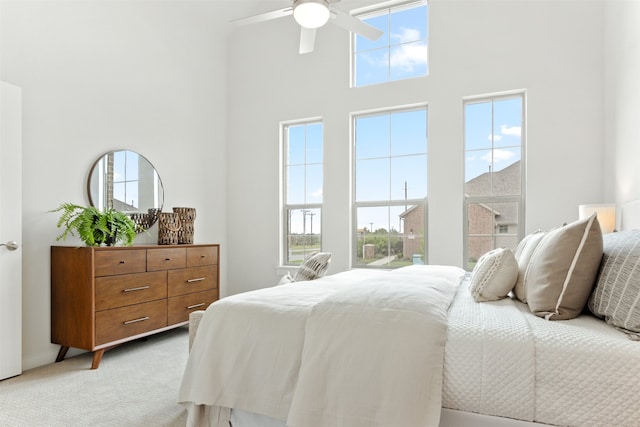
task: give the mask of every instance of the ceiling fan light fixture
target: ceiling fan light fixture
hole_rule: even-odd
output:
[[[326,24],[330,16],[329,3],[327,0],[295,0],[293,7],[293,14],[297,23],[303,27],[312,29],[321,27]]]

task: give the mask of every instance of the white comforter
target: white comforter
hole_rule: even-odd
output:
[[[310,282],[294,283],[228,297],[211,305],[201,321],[185,372],[178,399],[189,409],[189,426],[210,425],[211,420],[217,420],[219,426],[228,427],[229,408],[236,408],[286,420],[289,427],[308,426],[321,427],[438,426],[440,416],[443,356],[446,337],[447,311],[464,271],[455,267],[433,266],[413,266],[391,271],[353,270]]]

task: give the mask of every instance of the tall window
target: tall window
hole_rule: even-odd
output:
[[[468,269],[472,269],[481,255],[490,250],[500,247],[515,248],[524,231],[524,184],[525,108],[525,97],[523,93],[470,99],[464,102],[465,142],[465,257]]]
[[[353,86],[362,86],[414,77],[427,75],[427,17],[428,11],[426,2],[419,1],[382,9],[358,16],[366,23],[384,31],[383,35],[374,42],[360,35],[354,34],[352,46],[353,73],[352,78]]]
[[[425,262],[426,199],[427,193],[427,111],[425,107],[353,116],[354,140],[354,205],[353,242],[354,266],[393,268],[411,264],[421,264]]]
[[[323,124],[317,120],[303,123],[287,124],[283,126],[284,168],[283,172],[284,192],[284,245],[283,264],[288,265],[300,265],[307,255],[321,249],[321,222],[323,194]]]

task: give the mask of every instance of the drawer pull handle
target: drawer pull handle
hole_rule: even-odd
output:
[[[165,258],[165,261],[171,261],[171,258]]]
[[[205,277],[201,277],[199,278],[189,279],[185,282],[189,283],[192,283],[201,281],[205,280]]]
[[[148,320],[151,317],[146,316],[144,317],[127,321],[123,322],[124,325],[127,325],[139,322]]]
[[[125,264],[125,260],[120,260],[119,263],[121,264]]]
[[[147,285],[148,286],[144,286],[132,288],[125,289],[122,291],[126,293],[129,292],[138,291],[148,289],[151,287]]]
[[[198,304],[187,306],[187,309],[195,309],[193,308],[201,307],[205,305],[205,303],[200,303]]]

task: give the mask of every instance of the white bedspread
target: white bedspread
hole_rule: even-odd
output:
[[[178,399],[188,408],[190,426],[210,425],[212,419],[218,420],[220,426],[226,427],[231,407],[286,420],[289,426],[339,427],[380,426],[438,426],[440,414],[443,358],[447,312],[464,271],[456,267],[413,266],[391,271],[354,270],[310,282],[297,283],[241,294],[221,300],[211,305],[201,321],[185,372]]]
[[[450,308],[445,357],[445,368],[442,407],[556,425],[579,426],[619,426],[640,427],[640,406],[634,403],[636,396],[640,395],[640,346],[601,320],[587,314],[566,321],[548,321],[533,315],[526,305],[509,298],[497,302],[474,303],[464,282]]]

